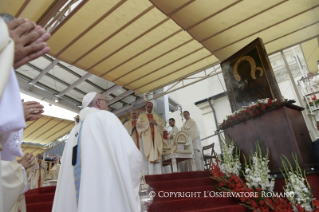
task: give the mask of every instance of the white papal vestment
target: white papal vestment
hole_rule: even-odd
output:
[[[78,204],[77,206],[74,172],[74,167],[72,164],[72,148],[76,145],[79,127],[79,124],[72,129],[63,153],[58,182],[55,194],[52,212],[98,212],[102,211],[117,212],[136,212],[140,210],[139,189],[141,168],[142,156],[134,143],[117,117],[113,114],[109,112],[87,107],[80,111],[80,122],[83,121],[81,136],[81,178]]]

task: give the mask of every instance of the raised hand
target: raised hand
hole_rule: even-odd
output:
[[[26,153],[21,159],[17,161],[17,162],[21,164],[25,169],[26,170],[31,167],[35,165],[33,154]]]
[[[35,101],[32,101],[24,102],[24,100],[22,100],[23,104],[24,113],[25,119],[25,121],[33,121],[38,119],[41,118],[41,114],[45,111],[42,109],[44,108],[41,104]]]
[[[36,24],[26,19],[21,18],[17,18],[7,23],[8,28],[10,37],[12,38],[15,43],[14,66],[15,69],[25,64],[30,61],[39,57],[49,52],[51,48],[47,47],[46,41],[50,38],[50,34],[46,33],[44,29],[40,26],[36,26]]]

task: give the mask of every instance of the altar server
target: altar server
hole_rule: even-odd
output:
[[[204,170],[203,164],[202,149],[200,138],[200,133],[197,125],[195,121],[191,118],[190,119],[190,114],[188,111],[184,111],[183,114],[184,117],[186,121],[184,123],[181,129],[183,131],[185,131],[190,134],[192,141],[193,148],[195,156],[196,168],[198,170]],[[190,170],[191,165],[190,166],[190,160],[188,163],[188,167]]]

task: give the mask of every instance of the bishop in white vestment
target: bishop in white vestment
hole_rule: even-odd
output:
[[[146,105],[146,113],[140,114],[138,118],[136,126],[138,132],[140,136],[140,149],[143,156],[143,174],[145,175],[162,174],[162,162],[163,140],[163,133],[164,125],[163,120],[156,115],[157,114],[152,113],[153,108],[153,104],[149,101]]]
[[[139,190],[142,158],[141,154],[118,118],[114,114],[107,111],[108,109],[105,97],[103,95],[93,92],[88,94],[83,98],[82,105],[83,109],[79,113],[79,122],[71,131],[63,153],[58,183],[56,189],[52,212],[92,212],[106,211],[115,212],[136,212],[140,211]]]
[[[186,120],[183,125],[181,129],[183,131],[185,131],[191,135],[192,143],[195,156],[196,168],[198,170],[204,170],[203,162],[202,149],[200,138],[199,136],[200,134],[199,130],[196,123],[193,119],[190,118],[190,115],[188,111],[184,111],[183,114],[183,115]],[[189,160],[188,163],[188,167],[190,170],[191,165]]]

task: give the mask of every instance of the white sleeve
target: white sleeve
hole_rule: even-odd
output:
[[[21,194],[23,194],[29,190],[27,178],[26,173],[26,171],[22,165],[21,168],[23,173],[24,183],[25,186]]]

